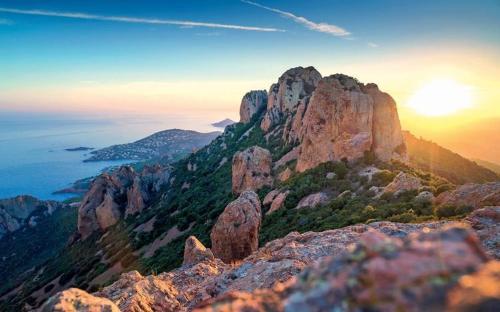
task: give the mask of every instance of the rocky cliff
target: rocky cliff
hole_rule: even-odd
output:
[[[25,226],[36,226],[39,216],[35,216],[34,213],[38,215],[51,215],[56,210],[64,206],[63,204],[55,201],[45,201],[26,195],[18,196],[14,198],[0,200],[0,238],[2,238],[5,234],[13,232],[20,229]]]
[[[121,166],[118,171],[111,174],[103,174],[97,177],[92,183],[90,189],[85,196],[80,204],[78,216],[78,233],[84,239],[97,230],[103,230],[115,224],[124,216],[133,215],[140,212],[149,204],[151,199],[158,193],[163,185],[167,184],[169,177],[169,173],[168,168],[157,165],[155,166],[147,166],[139,173],[135,172],[133,168],[129,166]]]

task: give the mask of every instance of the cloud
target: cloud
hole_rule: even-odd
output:
[[[378,44],[371,42],[369,42],[367,43],[369,47],[376,48],[380,47],[379,46]]]
[[[275,28],[247,26],[228,24],[212,23],[189,21],[160,19],[140,18],[120,16],[107,16],[73,12],[61,12],[41,10],[25,10],[9,8],[0,8],[0,12],[29,15],[60,17],[79,19],[107,21],[130,23],[147,24],[174,25],[185,27],[195,27],[218,28],[249,31],[270,32],[284,32],[284,30]]]
[[[334,36],[343,37],[348,37],[351,33],[341,27],[332,24],[324,23],[316,23],[309,20],[303,17],[295,15],[289,12],[283,11],[278,9],[265,6],[255,2],[244,0],[240,0],[243,2],[266,10],[277,13],[286,18],[288,18],[298,23],[303,25],[311,30],[329,34]]]
[[[11,20],[0,18],[0,25],[11,25],[14,23]]]

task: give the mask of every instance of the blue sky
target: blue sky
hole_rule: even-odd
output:
[[[401,59],[405,54],[418,55],[420,51],[452,51],[473,49],[472,54],[479,59],[499,57],[500,53],[500,0],[468,1],[453,0],[415,1],[382,0],[378,1],[320,0],[296,1],[259,0],[253,3],[245,1],[184,0],[174,1],[116,1],[96,0],[74,1],[40,1],[0,0],[0,94],[0,110],[59,108],[72,108],[75,89],[84,86],[89,101],[94,101],[99,92],[107,92],[120,85],[139,82],[207,81],[220,82],[218,94],[224,93],[223,81],[231,81],[238,84],[237,91],[255,87],[266,88],[288,67],[314,65],[324,74],[332,74],[338,70],[350,70],[348,73],[387,84],[387,89],[398,94],[397,86],[391,84],[396,78],[379,77],[380,68],[376,71],[363,70],[363,65],[387,62],[394,57]],[[57,91],[68,92],[64,107],[61,103],[51,104]],[[186,105],[200,100],[177,94],[176,103],[184,99]],[[221,96],[220,102],[238,102],[237,95]],[[212,97],[207,100],[207,107],[216,107],[219,100]],[[191,26],[192,22],[222,24],[216,28],[211,25]],[[166,21],[180,21],[184,24],[161,24]],[[68,17],[68,13],[77,14],[79,18]],[[121,109],[116,104],[109,109]]]

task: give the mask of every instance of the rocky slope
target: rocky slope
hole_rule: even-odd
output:
[[[170,161],[175,160],[184,155],[202,147],[207,144],[220,134],[219,132],[203,133],[189,130],[171,129],[155,133],[147,137],[132,143],[116,145],[97,150],[91,152],[92,156],[85,161],[123,160],[147,160],[160,158],[164,158]]]
[[[457,188],[445,179],[407,165],[405,146],[400,144],[401,133],[395,105],[391,98],[372,84],[365,85],[348,76],[335,75],[324,78],[312,67],[288,70],[270,90],[266,97],[249,95],[242,100],[243,122],[226,127],[223,133],[206,146],[170,166],[168,182],[157,192],[143,192],[143,177],[125,168],[120,175],[102,177],[80,207],[81,239],[76,240],[55,258],[36,268],[20,287],[0,298],[0,309],[10,311],[26,304],[36,308],[60,290],[76,287],[107,297],[123,310],[176,310],[189,309],[207,300],[222,300],[229,290],[246,291],[233,298],[252,298],[252,304],[266,301],[252,293],[255,289],[272,287],[276,281],[284,282],[324,256],[342,257],[338,252],[351,252],[346,246],[361,239],[361,233],[376,228],[391,236],[404,236],[410,232],[423,230],[425,226],[435,230],[451,219],[460,220],[466,217],[475,207],[438,204],[435,199],[442,193]],[[495,230],[487,226],[479,233],[489,249],[496,243]],[[480,269],[486,260],[470,248],[460,243],[460,250],[471,251],[474,269]],[[282,305],[289,298],[271,290],[262,292]],[[448,241],[447,235],[438,234],[436,244],[431,237],[428,245],[435,246]],[[411,245],[411,240],[394,241],[383,238],[397,247]],[[418,256],[401,247],[397,252],[410,258]],[[449,267],[462,275],[471,273],[461,267]],[[457,240],[469,241],[470,234],[453,236]],[[430,263],[439,257],[434,250],[430,255]],[[119,273],[132,272],[120,279]],[[167,272],[156,278],[154,272]],[[481,218],[489,218],[490,213],[484,213]],[[111,288],[106,286],[117,280]]]

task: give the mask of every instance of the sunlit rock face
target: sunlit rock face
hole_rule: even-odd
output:
[[[393,159],[405,161],[407,156],[395,103],[389,95],[380,91],[377,86],[373,84],[363,85],[353,78],[345,75],[337,74],[322,79],[319,83],[312,96],[302,121],[302,126],[300,136],[300,151],[297,166],[297,171],[303,171],[314,167],[323,162],[345,159],[351,160],[363,157],[364,153],[372,151],[379,159],[386,161]]]
[[[267,94],[265,90],[259,90],[255,91],[251,91],[245,94],[242,100],[240,107],[240,123],[248,123],[255,114],[260,111],[266,107],[268,98],[267,99]]]

